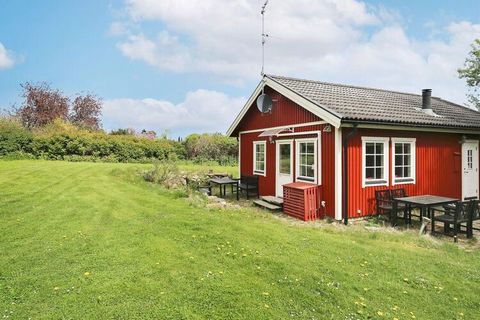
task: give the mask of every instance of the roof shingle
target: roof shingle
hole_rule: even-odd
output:
[[[426,114],[422,109],[422,95],[377,89],[346,85],[268,75],[267,77],[273,80],[309,100],[320,107],[322,107],[339,116],[343,122],[355,121],[436,127],[480,129],[480,112],[436,97],[431,98],[431,107],[435,115]]]

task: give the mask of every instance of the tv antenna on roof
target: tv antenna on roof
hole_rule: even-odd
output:
[[[271,97],[264,92],[264,87],[263,85],[261,95],[258,96],[256,102],[258,110],[263,114],[268,113],[272,111],[273,103]],[[262,19],[262,62],[261,75],[263,78],[264,74],[264,62],[265,58],[264,49],[266,41],[267,36],[269,35],[265,33],[264,22],[264,20],[265,10],[268,3],[268,0],[266,0],[262,7],[261,11]]]
[[[264,74],[264,69],[265,51],[265,45],[268,34],[265,33],[264,20],[265,13],[267,4],[268,4],[268,0],[266,0],[261,10],[262,20],[262,61],[261,76],[265,75]]]

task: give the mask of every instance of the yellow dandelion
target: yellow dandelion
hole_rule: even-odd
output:
[[[89,276],[90,274],[90,272],[85,272],[84,274],[85,276]]]
[[[384,315],[382,311],[377,311],[377,315],[379,316],[383,316]]]
[[[266,292],[261,293],[266,296],[269,296],[269,294],[270,293]]]
[[[266,308],[269,308],[269,305],[268,304],[264,304],[265,309]]]
[[[54,290],[57,291],[61,288],[58,287],[54,287]]]

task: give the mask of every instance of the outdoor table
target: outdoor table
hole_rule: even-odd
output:
[[[408,222],[411,226],[411,209],[412,205],[420,208],[420,221],[422,221],[423,217],[426,216],[430,217],[430,211],[432,207],[436,206],[445,205],[458,202],[459,200],[457,199],[439,196],[431,195],[421,195],[417,196],[413,196],[396,198],[393,199],[393,209],[395,213],[398,207],[398,203],[404,203],[408,208],[408,213],[409,217]],[[434,221],[432,218],[432,231],[434,228]]]
[[[215,184],[219,185],[220,191],[220,195],[222,198],[222,186],[223,188],[223,196],[227,195],[226,194],[226,185],[231,185],[232,187],[232,193],[233,191],[233,187],[236,186],[236,196],[238,201],[239,199],[239,191],[238,180],[235,180],[228,177],[224,177],[222,178],[218,178],[210,179],[209,181],[210,185]]]

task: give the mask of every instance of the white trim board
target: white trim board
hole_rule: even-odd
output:
[[[393,130],[415,132],[415,131],[428,132],[448,133],[457,134],[465,134],[480,135],[480,129],[476,130],[462,129],[458,129],[439,127],[427,127],[413,126],[380,124],[363,124],[359,123],[357,126],[357,129],[374,129],[389,130]],[[342,123],[341,127],[351,128],[354,126],[349,123]]]
[[[318,125],[325,124],[327,123],[324,121],[316,121],[314,122],[309,122],[305,123],[288,125],[282,126],[271,127],[256,129],[241,131],[240,130],[239,134],[244,134],[258,132],[269,130],[284,128],[298,128],[302,127]]]
[[[343,170],[342,165],[342,128],[334,128],[335,132],[335,155],[334,160],[335,166],[335,203],[335,220],[342,220],[342,191],[343,193],[342,186],[343,180],[342,173]]]

